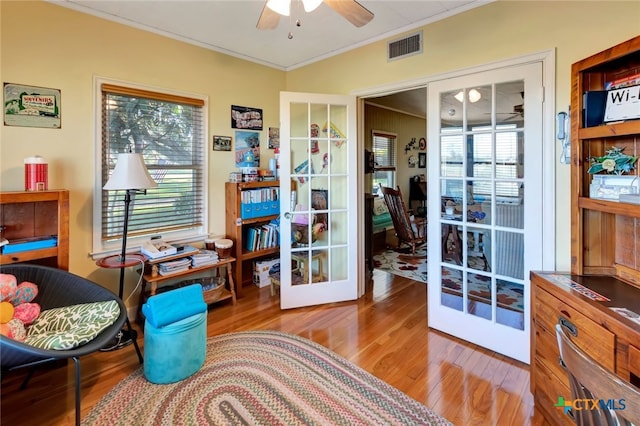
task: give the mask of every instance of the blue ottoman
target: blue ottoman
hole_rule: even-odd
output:
[[[206,333],[207,306],[203,299],[201,284],[195,284],[189,286],[170,291],[157,295],[151,296],[143,306],[142,310],[145,316],[144,343],[144,375],[151,383],[162,384],[172,383],[185,379],[199,370],[205,362],[207,331]]]

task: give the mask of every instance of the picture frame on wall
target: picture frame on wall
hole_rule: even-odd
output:
[[[263,109],[242,106],[231,105],[231,127],[234,129],[259,130],[263,130]]]
[[[33,127],[59,129],[61,128],[61,91],[57,89],[17,84],[9,83],[4,83],[4,125],[9,126]]]
[[[279,148],[280,142],[280,129],[276,127],[269,127],[268,134],[268,148],[271,149]]]
[[[228,136],[222,136],[214,135],[213,138],[213,150],[216,151],[231,151],[232,149],[232,137]]]
[[[419,153],[418,162],[418,168],[426,168],[427,157],[426,153]]]

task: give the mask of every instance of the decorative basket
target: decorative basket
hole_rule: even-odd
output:
[[[210,285],[203,285],[203,296],[205,303],[209,304],[214,302],[218,300],[221,296],[225,288],[226,281],[224,277],[211,277],[215,279],[214,283]]]
[[[182,281],[170,287],[177,288],[182,287],[197,283],[202,285],[204,302],[208,304],[212,303],[218,300],[221,296],[226,287],[226,281],[225,277],[217,276],[210,276],[206,277],[191,279]]]

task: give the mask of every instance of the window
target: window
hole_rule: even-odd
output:
[[[373,193],[379,195],[377,191],[380,185],[391,188],[395,187],[396,157],[396,143],[397,135],[374,130],[372,135],[373,139],[374,170],[372,183]]]
[[[476,196],[491,196],[492,184],[492,173],[495,168],[495,196],[500,197],[519,197],[522,183],[516,180],[522,178],[523,168],[521,162],[522,153],[523,133],[517,129],[516,124],[496,125],[494,134],[489,126],[476,126],[471,129],[473,133],[467,136],[468,144],[467,148],[468,154],[467,167],[471,167],[470,173],[464,173],[464,137],[461,128],[451,128],[443,129],[443,136],[441,137],[442,175],[448,178],[466,176],[473,178],[473,188],[472,193]],[[455,180],[447,179],[444,183],[443,192],[447,195],[460,198],[462,193],[461,182]],[[494,149],[492,141],[495,137],[495,164],[492,155]]]
[[[158,187],[135,195],[129,217],[128,234],[129,241],[135,243],[135,238],[146,239],[152,235],[159,235],[168,240],[203,234],[205,229],[206,171],[205,159],[206,147],[205,103],[203,98],[194,98],[102,83],[100,87],[101,133],[100,149],[101,175],[96,199],[102,200],[95,217],[95,229],[100,230],[99,237],[94,232],[94,251],[111,250],[120,247],[124,220],[124,191],[105,191],[101,188],[107,181],[115,166],[118,153],[127,152],[141,153],[151,176],[158,183]]]

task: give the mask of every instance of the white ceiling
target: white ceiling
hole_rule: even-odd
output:
[[[374,14],[374,18],[364,26],[357,28],[324,3],[311,13],[305,13],[299,0],[291,0],[291,17],[280,17],[279,24],[275,30],[257,30],[256,25],[267,0],[47,0],[51,3],[151,32],[281,70],[292,70],[379,40],[395,40],[422,26],[494,1],[486,0],[357,0]],[[426,113],[426,89],[421,88],[367,100],[375,104],[425,117]],[[522,103],[521,87],[513,87],[501,96],[497,96],[498,110],[504,119],[510,118],[513,106]],[[456,120],[462,110],[458,101],[451,100],[442,105],[443,120]],[[469,105],[469,114],[475,116],[479,122],[485,120],[490,97],[485,97],[475,105]],[[456,110],[456,116],[447,115],[452,109]],[[296,19],[300,19],[301,27],[295,25]],[[288,38],[288,32],[293,32],[293,39]]]
[[[315,10],[307,14],[297,0],[292,0],[291,17],[281,17],[277,28],[273,30],[257,30],[256,25],[266,0],[102,0],[48,0],[52,3],[183,41],[189,43],[282,70],[291,70],[379,40],[389,39],[427,24],[488,3],[494,0],[358,0],[361,4],[375,15],[372,21],[360,28],[354,26],[324,3]],[[295,20],[300,18],[301,26],[296,28]],[[294,34],[292,39],[287,38],[290,31]]]

